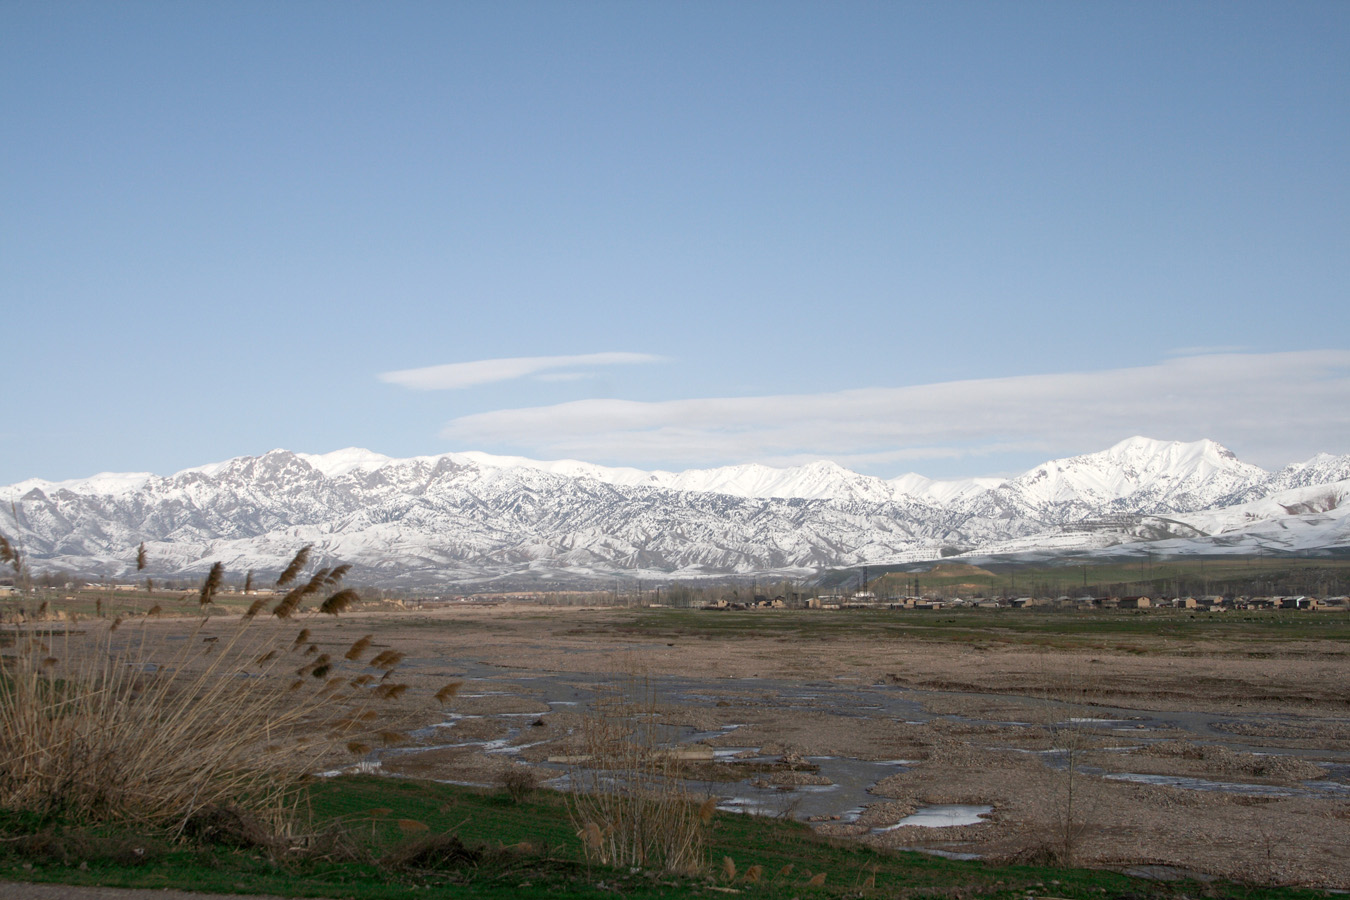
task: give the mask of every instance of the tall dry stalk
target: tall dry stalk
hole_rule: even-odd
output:
[[[1095,687],[1095,677],[1071,660],[1061,659],[1053,662],[1043,658],[1041,675],[1044,685],[1045,724],[1051,751],[1056,756],[1050,806],[1052,818],[1050,839],[1044,849],[1047,861],[1062,865],[1072,865],[1080,853],[1081,842],[1092,829],[1098,799],[1093,778],[1082,771],[1085,758],[1091,746],[1087,717]]]
[[[588,859],[607,865],[657,868],[691,875],[706,868],[705,836],[715,805],[710,801],[699,804],[680,775],[677,757],[671,751],[666,730],[657,722],[655,693],[648,681],[632,675],[612,697],[603,698],[582,721],[581,734],[587,766],[573,770],[569,812]]]

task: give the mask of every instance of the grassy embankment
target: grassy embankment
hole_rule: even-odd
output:
[[[19,816],[5,814],[0,849],[0,879],[339,898],[474,897],[686,897],[723,895],[728,889],[753,898],[899,898],[1156,897],[1307,898],[1327,896],[1318,891],[1193,882],[1151,882],[1103,871],[991,865],[976,861],[954,861],[913,853],[886,853],[819,838],[804,824],[720,814],[709,825],[706,870],[690,876],[587,864],[563,794],[542,790],[517,803],[507,794],[425,782],[347,776],[314,785],[310,793],[314,829],[308,842],[286,852],[256,844],[228,831],[184,841],[117,828],[48,824],[38,827]]]

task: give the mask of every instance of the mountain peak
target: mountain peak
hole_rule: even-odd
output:
[[[321,454],[296,453],[295,456],[305,461],[328,477],[337,477],[355,470],[372,471],[380,468],[394,461],[392,458],[363,448],[352,447]]]
[[[1151,513],[1178,511],[1184,508],[1202,508],[1227,495],[1266,481],[1271,476],[1261,468],[1241,462],[1230,450],[1211,440],[1188,442],[1159,440],[1137,436],[1121,441],[1104,451],[1048,461],[1010,482],[1010,489],[1035,506],[1058,503],[1080,503],[1090,506],[1110,504]]]

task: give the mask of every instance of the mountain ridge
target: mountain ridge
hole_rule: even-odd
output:
[[[278,567],[301,543],[315,543],[322,556],[354,563],[366,576],[422,582],[535,581],[549,583],[618,577],[671,578],[734,574],[808,574],[828,567],[903,562],[1020,547],[1097,551],[1147,540],[1187,540],[1231,548],[1265,521],[1300,519],[1300,549],[1311,552],[1344,546],[1343,489],[1326,487],[1350,479],[1350,457],[1322,454],[1272,474],[1242,461],[1214,441],[1172,442],[1133,437],[1100,452],[1048,461],[1015,478],[936,482],[910,475],[888,480],[858,474],[827,460],[783,469],[753,464],[675,473],[599,466],[574,460],[540,461],[470,452],[396,459],[356,447],[319,455],[276,450],[160,475],[112,472],[58,483],[31,479],[0,489],[13,508],[0,511],[0,526],[20,540],[36,566],[124,576],[144,540],[160,574],[197,572],[219,558],[235,569]],[[1213,511],[1240,507],[1246,511],[1220,516]]]

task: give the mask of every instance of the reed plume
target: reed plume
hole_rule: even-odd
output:
[[[217,561],[211,568],[204,582],[199,595],[199,605],[204,608],[213,601],[215,594],[222,584],[224,572],[224,562]]]
[[[354,589],[347,588],[337,592],[327,598],[319,607],[320,612],[326,614],[337,615],[349,608],[354,603],[360,600],[359,595]]]
[[[327,573],[325,580],[325,585],[329,587],[336,586],[352,568],[351,564],[344,563],[337,566]]]
[[[314,544],[307,544],[300,549],[279,576],[275,584],[279,587],[284,587],[292,582],[306,565]]]
[[[313,576],[304,584],[291,589],[273,611],[274,615],[281,618],[288,618],[295,613],[306,598],[321,591],[324,587],[330,570],[322,569]]]
[[[244,615],[246,619],[251,619],[258,615],[266,604],[266,598],[260,597],[253,600]]]
[[[300,632],[298,633],[291,646],[291,650],[297,649],[308,641],[311,635],[309,628],[302,628]]]
[[[14,544],[4,535],[0,533],[0,564],[7,564],[11,566],[15,574],[16,579],[22,575],[22,562],[20,553]]]
[[[367,634],[353,643],[344,656],[347,660],[356,661],[362,656],[371,645],[373,641],[373,635]]]
[[[147,564],[147,552],[144,542],[141,542],[137,550],[136,565],[137,571],[143,571]]]
[[[456,696],[462,686],[462,681],[456,681],[445,684],[434,696],[434,699],[443,704]]]
[[[372,668],[391,670],[399,664],[405,658],[403,653],[392,650],[385,650],[375,656],[368,664]]]
[[[243,590],[245,594],[251,593],[253,589],[254,571],[253,569],[249,569],[246,574],[245,582]]]
[[[298,587],[288,592],[272,611],[273,616],[283,619],[288,619],[295,613],[304,595]]]

